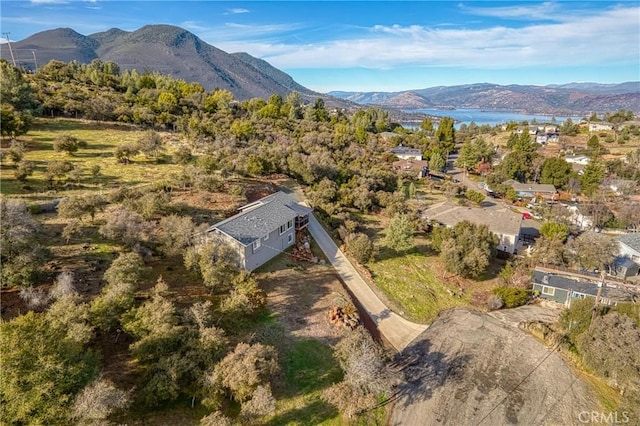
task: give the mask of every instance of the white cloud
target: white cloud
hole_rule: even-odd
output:
[[[224,15],[243,14],[248,13],[251,11],[245,8],[232,8],[227,10]]]
[[[253,55],[266,59],[275,66],[281,68],[332,68],[365,67],[381,69],[389,69],[398,66],[439,67],[451,66],[455,67],[501,69],[533,66],[548,67],[640,62],[638,47],[640,40],[637,17],[640,13],[640,7],[620,7],[612,10],[594,12],[589,16],[564,16],[565,22],[529,25],[519,28],[500,26],[477,29],[431,28],[417,25],[407,26],[392,26],[376,25],[360,37],[300,45],[272,42],[268,39],[245,41],[278,31],[275,27],[259,27],[247,38],[228,38],[226,42],[219,42],[215,45],[227,51],[246,51]],[[228,24],[228,30],[253,31],[248,27]]]
[[[58,4],[64,4],[69,3],[69,0],[31,0],[31,3],[35,5],[39,5]]]
[[[459,9],[466,13],[475,15],[507,19],[553,19],[551,20],[561,19],[564,14],[560,13],[558,4],[550,2],[546,2],[539,4],[492,7],[471,7],[464,4],[459,4]]]

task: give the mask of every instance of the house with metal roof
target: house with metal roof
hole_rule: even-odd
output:
[[[241,261],[241,266],[250,271],[259,267],[294,244],[296,237],[296,233],[307,226],[312,209],[299,203],[288,195],[282,192],[277,192],[240,208],[239,213],[212,226],[207,230],[207,234],[214,234],[230,244],[237,252]]]
[[[568,275],[561,275],[537,269],[535,269],[532,276],[533,288],[533,292],[541,298],[563,304],[569,308],[573,300],[580,298],[591,298],[595,299],[602,282],[595,280],[589,280],[579,277]],[[633,294],[627,289],[608,283],[602,287],[600,303],[605,305],[614,306],[619,302],[623,302],[632,300]]]
[[[396,155],[399,159],[404,160],[415,160],[420,161],[423,159],[421,150],[417,148],[404,147],[401,143],[400,145],[389,150],[392,154]]]
[[[448,201],[445,201],[431,206],[422,213],[423,218],[451,227],[462,221],[467,221],[477,225],[486,225],[492,233],[498,237],[499,242],[495,249],[512,254],[515,253],[520,236],[522,220],[522,215],[514,212],[506,207],[487,207],[481,208],[458,205]]]

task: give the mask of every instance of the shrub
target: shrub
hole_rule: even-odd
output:
[[[499,297],[504,301],[504,307],[511,308],[523,305],[526,303],[530,295],[530,291],[519,288],[507,287],[501,286],[493,289],[493,294]]]
[[[375,248],[373,243],[365,233],[350,233],[345,239],[345,243],[347,250],[359,263],[363,264],[372,260],[375,254]]]

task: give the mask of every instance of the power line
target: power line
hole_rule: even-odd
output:
[[[544,362],[551,354],[555,352],[556,349],[560,346],[561,342],[558,342],[542,359],[529,373],[522,378],[520,382],[519,382],[508,392],[506,396],[493,407],[476,425],[477,426],[479,425],[490,416],[492,412],[505,402],[509,396],[527,380]]]

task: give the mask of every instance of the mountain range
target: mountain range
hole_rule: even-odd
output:
[[[266,99],[273,94],[285,96],[292,91],[297,91],[307,100],[314,101],[319,97],[344,107],[351,103],[338,99],[332,99],[326,95],[308,89],[294,81],[290,76],[262,60],[245,53],[228,53],[208,44],[187,30],[169,25],[147,25],[135,31],[129,32],[114,28],[107,31],[85,36],[69,28],[60,28],[37,33],[23,40],[11,44],[21,66],[32,69],[36,66],[30,51],[35,51],[38,64],[42,65],[52,60],[67,62],[74,60],[85,64],[95,59],[114,62],[122,69],[136,69],[140,72],[147,70],[163,73],[190,82],[200,82],[208,91],[217,88],[230,90],[238,100],[243,100],[258,97]],[[4,59],[12,60],[7,44],[1,44],[0,54]]]
[[[624,108],[640,114],[640,82],[628,82],[619,84],[577,83],[541,86],[527,85],[501,85],[485,83],[451,86],[440,86],[423,89],[397,92],[353,92],[335,91],[328,94],[358,103],[390,108],[411,109],[441,109],[474,108],[488,110],[501,110],[527,113],[566,114],[580,114],[594,112],[614,112]]]
[[[327,105],[344,108],[352,107],[356,104],[377,106],[397,110],[470,108],[564,115],[614,111],[626,109],[640,114],[640,82],[630,82],[619,84],[577,83],[544,86],[522,85],[501,85],[486,83],[452,86],[441,86],[397,92],[331,92],[324,94],[313,91],[297,83],[292,77],[263,60],[244,53],[227,53],[205,42],[187,30],[169,25],[148,25],[132,32],[114,29],[85,36],[69,28],[60,28],[37,33],[23,40],[10,43],[19,65],[32,69],[51,60],[89,62],[95,59],[114,62],[122,69],[136,69],[140,72],[147,70],[170,75],[189,82],[200,82],[208,91],[217,88],[230,90],[239,101],[259,96],[265,99],[276,93],[284,97],[291,91],[298,91],[306,101],[312,102],[322,97]],[[0,57],[12,60],[7,44],[0,44]]]

